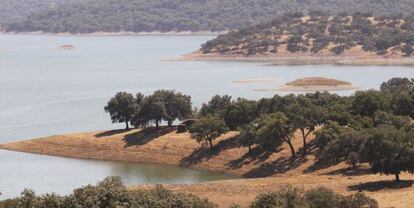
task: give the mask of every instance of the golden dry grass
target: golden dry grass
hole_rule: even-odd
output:
[[[168,189],[190,193],[208,198],[222,207],[230,207],[234,202],[245,207],[260,193],[276,190],[285,184],[292,184],[307,189],[320,186],[325,186],[343,194],[350,194],[360,190],[379,201],[381,207],[388,207],[409,208],[414,207],[414,202],[411,198],[414,194],[413,182],[414,175],[402,174],[401,178],[406,181],[397,186],[393,182],[393,176],[379,175],[370,174],[365,165],[356,170],[350,169],[344,164],[338,164],[328,167],[318,166],[313,155],[299,158],[293,161],[290,158],[290,152],[286,146],[282,146],[279,150],[272,153],[262,152],[257,148],[253,148],[253,154],[248,154],[247,148],[237,146],[237,138],[238,132],[230,132],[215,141],[215,150],[211,151],[206,147],[202,147],[192,139],[188,133],[179,134],[175,133],[174,128],[164,128],[157,131],[150,129],[144,131],[134,130],[126,131],[122,130],[106,131],[61,135],[1,145],[0,148],[11,150],[76,158],[108,160],[141,162],[146,163],[167,164],[231,174],[251,178],[238,180],[218,181],[194,185],[165,185]],[[301,138],[295,138],[294,142],[297,152],[301,144]],[[141,189],[149,186],[132,186],[131,189]]]

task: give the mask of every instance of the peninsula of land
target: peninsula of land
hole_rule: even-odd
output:
[[[335,64],[358,65],[410,65],[414,64],[413,52],[414,30],[412,17],[377,17],[369,14],[357,13],[350,15],[344,13],[332,16],[324,12],[311,12],[308,16],[298,13],[289,13],[281,15],[270,21],[241,29],[232,31],[204,43],[198,51],[182,56],[181,60],[251,61],[269,62],[276,64]]]
[[[369,172],[368,168],[363,165],[357,171],[342,163],[328,167],[318,165],[313,154],[291,161],[290,152],[288,145],[283,145],[280,151],[270,153],[256,152],[253,148],[253,152],[249,154],[247,148],[239,146],[237,141],[239,133],[234,131],[225,134],[214,142],[216,148],[212,151],[208,151],[194,140],[189,133],[177,133],[175,127],[163,127],[158,130],[154,128],[142,130],[121,130],[105,131],[60,135],[0,145],[0,149],[74,158],[136,162],[173,165],[223,173],[246,178],[236,180],[220,181],[191,185],[165,185],[168,189],[190,193],[205,197],[223,207],[229,207],[235,203],[240,204],[245,207],[260,193],[276,190],[284,185],[291,184],[300,186],[306,189],[322,186],[330,188],[340,193],[347,194],[361,191],[377,200],[381,207],[413,207],[414,203],[411,198],[414,193],[413,187],[414,175],[402,174],[403,181],[397,184],[393,182],[393,176],[375,175]],[[153,187],[149,185],[137,185],[129,188],[134,189],[143,189]],[[295,145],[300,145],[300,138],[294,139]],[[297,133],[296,137],[301,137]]]

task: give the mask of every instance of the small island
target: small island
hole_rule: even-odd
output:
[[[327,78],[321,77],[306,77],[304,78],[298,79],[287,83],[275,89],[275,91],[299,91],[303,92],[310,91],[332,91],[353,90],[358,88],[354,86],[351,83],[344,81]]]
[[[60,49],[68,50],[72,50],[76,48],[74,46],[69,44],[67,44],[59,46]]]

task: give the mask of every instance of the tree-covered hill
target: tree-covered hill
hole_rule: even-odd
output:
[[[229,34],[219,36],[215,39],[203,44],[201,49],[204,54],[213,53],[232,55],[252,56],[257,55],[290,55],[294,54],[311,55],[321,55],[328,56],[344,54],[351,56],[410,56],[413,54],[414,37],[414,15],[409,15],[405,16],[397,15],[378,17],[374,17],[370,14],[366,13],[356,13],[349,15],[344,12],[334,16],[328,14],[323,12],[310,12],[308,16],[305,16],[301,13],[287,13],[277,17],[271,21],[254,26],[227,33]]]
[[[8,25],[8,30],[20,32],[24,31],[65,32],[75,33],[110,32],[131,31],[135,32],[150,31],[219,31],[229,29],[237,29],[273,19],[276,15],[288,12],[319,10],[329,11],[333,13],[343,12],[370,11],[378,15],[387,15],[401,12],[407,14],[412,12],[414,7],[414,0],[397,0],[393,1],[385,0],[293,0],[168,0],[98,0],[94,1],[89,0],[68,5],[51,8],[47,11],[29,15],[26,21],[21,21]]]
[[[18,22],[25,21],[27,16],[34,13],[38,13],[43,12],[50,9],[55,9],[60,6],[81,1],[79,0],[0,0],[0,24],[5,24],[14,22]]]

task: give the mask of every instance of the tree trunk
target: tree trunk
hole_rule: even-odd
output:
[[[251,153],[251,145],[248,145],[248,153]]]
[[[168,126],[171,127],[172,125],[172,121],[169,120],[168,122]]]
[[[125,122],[126,126],[126,130],[129,130],[129,122],[127,121]]]
[[[396,182],[400,182],[400,180],[399,173],[395,173],[396,181]]]
[[[211,139],[207,140],[209,141],[209,144],[212,151],[213,148],[213,144]]]
[[[286,142],[289,146],[291,151],[292,157],[292,159],[296,158],[296,153],[292,143],[291,143],[290,139],[285,139]]]
[[[301,129],[301,131],[303,139],[303,150],[302,154],[304,157],[307,153],[307,143],[306,139],[307,135],[305,134],[305,130],[303,129]]]
[[[156,120],[156,129],[159,129],[159,122],[160,121]]]

